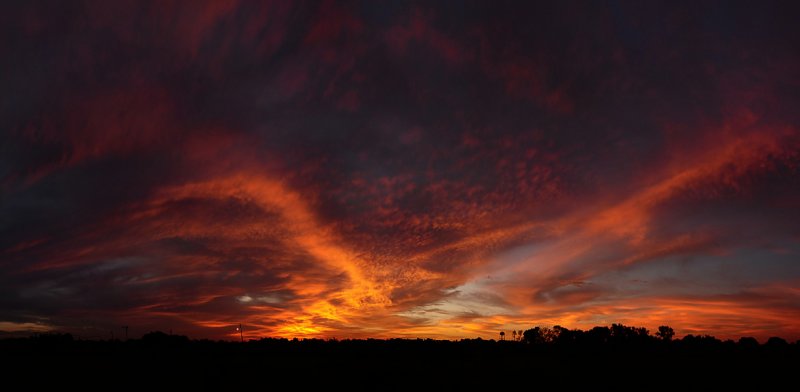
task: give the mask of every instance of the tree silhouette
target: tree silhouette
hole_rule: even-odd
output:
[[[602,345],[608,343],[611,336],[611,331],[609,327],[603,326],[597,326],[586,332],[586,339],[590,342],[595,345]]]
[[[674,335],[674,331],[671,327],[667,326],[659,326],[657,331],[655,335],[664,341],[670,341],[673,339]]]
[[[758,341],[755,338],[751,337],[741,337],[738,342],[738,346],[743,349],[746,350],[753,350],[758,349],[759,345]]]
[[[703,374],[715,389],[725,389],[720,382],[738,385],[747,378],[761,382],[779,376],[788,378],[796,376],[796,364],[800,362],[800,345],[777,337],[766,340],[762,346],[753,338],[723,341],[707,335],[676,337],[673,329],[663,325],[650,336],[644,328],[616,324],[584,330],[556,326],[497,332],[501,340],[465,339],[454,341],[427,339],[297,339],[275,338],[251,339],[246,342],[194,340],[161,332],[150,332],[140,338],[124,341],[72,339],[71,335],[43,334],[30,338],[0,339],[0,353],[32,372],[47,371],[53,374],[72,373],[83,377],[88,369],[101,369],[100,378],[108,374],[111,380],[134,381],[148,375],[160,380],[147,383],[154,385],[164,377],[174,377],[173,384],[182,386],[188,380],[204,386],[210,378],[218,390],[242,380],[230,375],[263,374],[265,368],[276,377],[291,376],[304,382],[308,376],[306,362],[327,365],[313,368],[315,372],[328,372],[334,378],[356,367],[364,370],[364,381],[378,383],[402,368],[404,375],[426,377],[436,373],[448,377],[435,385],[454,385],[466,390],[480,385],[475,383],[475,378],[486,377],[488,382],[484,389],[496,389],[497,381],[517,382],[519,374],[549,377],[562,382],[585,377],[593,383],[599,376],[617,384],[620,379],[646,377],[670,387],[705,386],[706,382],[693,384]],[[697,371],[664,373],[675,364],[686,364]],[[443,363],[458,365],[458,371],[431,372]],[[503,341],[508,334],[516,338],[516,344]],[[99,380],[105,385],[112,385],[114,381]],[[402,389],[412,389],[419,384],[414,380],[415,384]],[[124,366],[112,366],[114,359]],[[763,390],[779,389],[768,385]],[[257,378],[263,388],[264,378]]]
[[[527,330],[522,333],[522,341],[529,344],[540,344],[551,343],[554,339],[555,335],[552,329],[539,327],[538,326]]]
[[[540,327],[534,327],[523,332],[523,336],[522,341],[529,344],[535,344],[540,343],[541,338]]]
[[[769,349],[784,349],[788,347],[788,343],[785,339],[778,337],[770,337],[765,344],[765,347]]]

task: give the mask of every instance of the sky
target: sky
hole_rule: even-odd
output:
[[[556,325],[578,329],[615,323],[654,328],[666,324],[683,334],[800,338],[800,50],[797,2],[677,1],[420,1],[18,1],[0,5],[0,298],[0,336],[64,330],[86,339],[106,338],[129,325],[131,337],[156,329],[202,338],[239,339],[235,327],[242,323],[245,337],[372,338],[497,338],[498,332]]]

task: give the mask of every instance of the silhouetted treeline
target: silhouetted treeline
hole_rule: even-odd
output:
[[[723,341],[709,335],[687,335],[681,339],[674,340],[675,331],[670,326],[660,326],[655,334],[651,334],[646,328],[638,327],[632,327],[613,323],[611,327],[599,326],[586,331],[578,329],[569,329],[559,326],[548,328],[536,327],[522,332],[520,342],[533,345],[554,345],[562,347],[596,348],[601,347],[652,348],[690,349],[723,350],[737,346],[741,349],[756,349],[761,346],[754,337],[742,337],[736,342],[729,340]],[[770,337],[763,347],[772,350],[797,350],[800,345],[800,340],[791,345],[784,339],[779,337]]]
[[[158,332],[148,333],[140,339],[95,341],[74,339],[68,334],[43,334],[28,338],[0,340],[0,354],[10,376],[24,378],[35,386],[75,384],[103,388],[124,384],[132,388],[173,387],[184,389],[226,390],[235,387],[262,387],[271,383],[296,383],[299,389],[336,386],[360,389],[380,390],[497,388],[500,384],[512,386],[520,382],[566,382],[570,385],[645,387],[639,382],[684,388],[698,383],[710,387],[752,384],[764,388],[792,378],[800,364],[800,342],[789,343],[782,338],[771,338],[762,344],[751,337],[725,341],[706,335],[675,338],[673,329],[663,326],[652,334],[646,329],[615,324],[584,331],[559,327],[547,328],[537,327],[513,333],[514,339],[506,341],[471,339],[452,341],[424,339],[397,339],[333,340],[268,338],[244,342],[199,340]]]

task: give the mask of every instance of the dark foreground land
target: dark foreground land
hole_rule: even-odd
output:
[[[549,331],[545,334],[530,330],[518,341],[469,340],[455,341],[418,340],[342,340],[338,341],[267,339],[245,342],[216,342],[152,332],[141,339],[122,341],[80,341],[66,335],[43,335],[30,338],[0,340],[3,379],[6,385],[23,385],[25,390],[38,390],[42,387],[79,387],[94,390],[314,390],[453,390],[542,390],[587,388],[639,390],[744,388],[748,390],[796,390],[800,373],[800,344],[777,339],[761,344],[752,339],[724,342],[711,337],[690,336],[673,340],[638,334],[635,329],[627,336],[615,336],[612,329],[603,328],[589,331]]]

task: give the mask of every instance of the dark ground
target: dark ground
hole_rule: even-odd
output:
[[[695,337],[668,342],[651,339],[640,342],[554,342],[542,343],[476,340],[450,341],[420,340],[350,340],[338,341],[267,339],[243,343],[200,341],[162,334],[151,334],[140,340],[120,341],[77,341],[66,335],[45,335],[33,338],[0,340],[0,354],[7,384],[24,386],[29,389],[78,387],[82,389],[227,390],[306,390],[315,389],[376,390],[536,390],[560,388],[613,388],[642,390],[663,389],[717,389],[729,387],[760,390],[794,390],[800,367],[800,345],[776,341],[761,346],[752,341],[724,342],[711,338]]]

